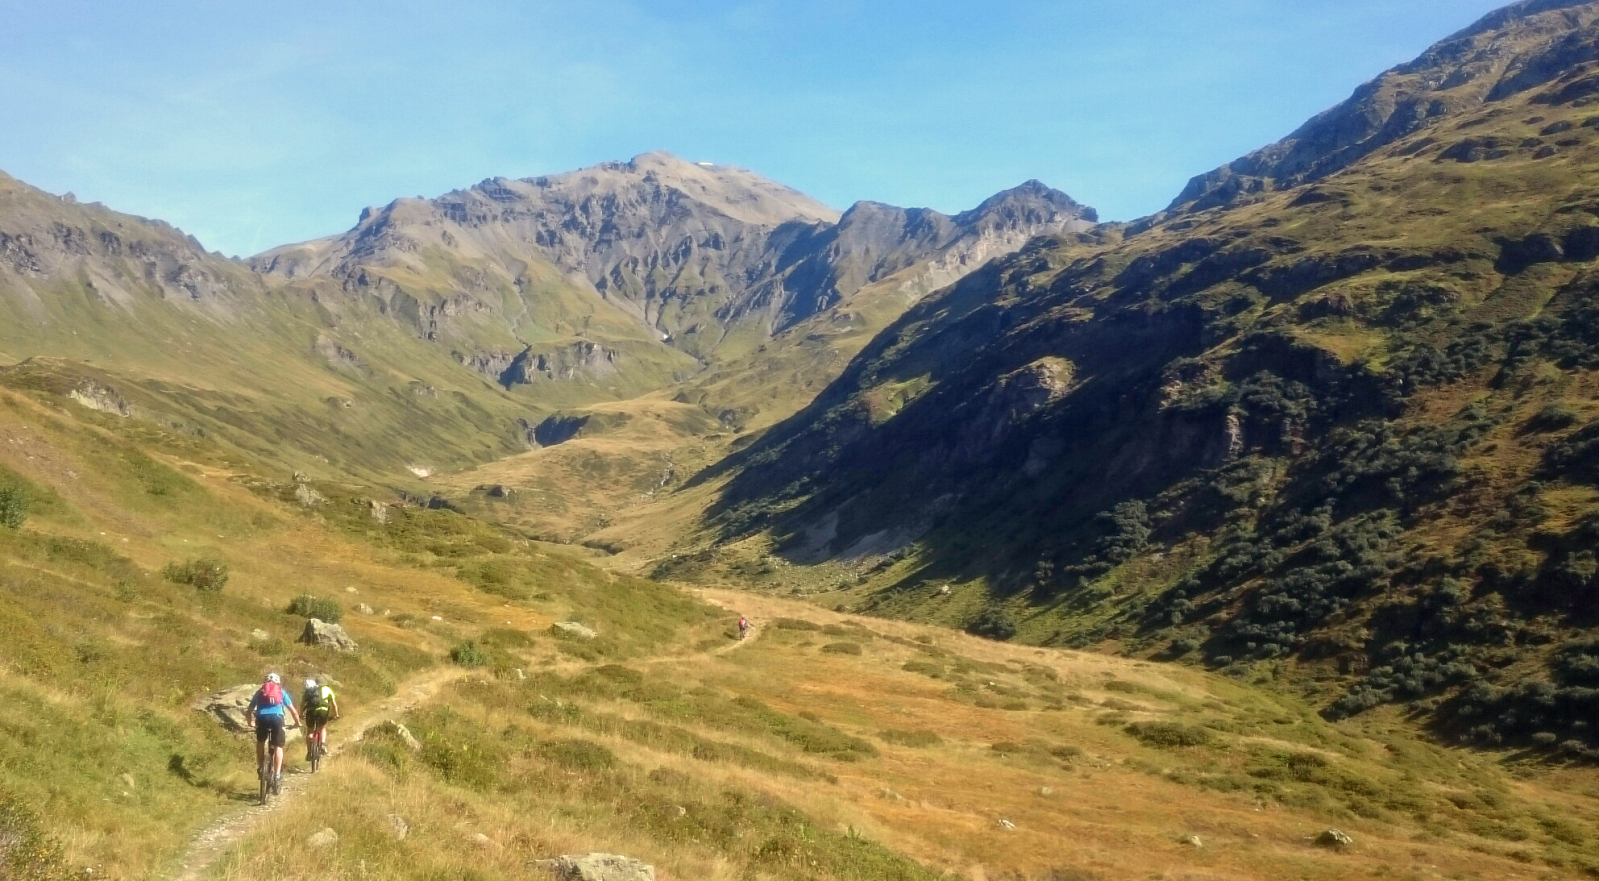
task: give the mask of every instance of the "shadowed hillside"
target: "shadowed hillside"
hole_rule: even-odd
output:
[[[1311,681],[1329,716],[1345,716],[1388,701],[1414,702],[1446,733],[1486,745],[1511,742],[1563,755],[1599,756],[1590,678],[1599,502],[1588,461],[1596,409],[1594,317],[1599,116],[1594,53],[1599,4],[1527,2],[1497,14],[1368,85],[1282,143],[1196,181],[1172,210],[1099,247],[1044,239],[918,304],[874,341],[814,403],[706,477],[731,477],[713,518],[725,541],[770,534],[795,575],[769,577],[800,590],[844,586],[856,606],[1044,644],[1093,645]],[[657,570],[669,577],[739,565],[760,540],[682,554]]]

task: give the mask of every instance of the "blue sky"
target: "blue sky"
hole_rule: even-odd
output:
[[[95,0],[0,0],[0,170],[45,189],[174,223],[218,251],[242,255],[347,229],[363,207],[410,195],[435,195],[493,176],[532,177],[663,148],[687,158],[746,166],[841,208],[861,198],[955,212],[1031,177],[1099,208],[1105,219],[1130,219],[1162,208],[1191,176],[1281,137],[1370,78],[1502,4],[1497,0],[1026,0],[833,0],[721,2],[594,0],[567,3],[411,0],[250,3],[178,0],[112,3]]]

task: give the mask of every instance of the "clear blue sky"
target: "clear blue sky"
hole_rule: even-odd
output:
[[[955,212],[1031,177],[1099,208],[1106,219],[1132,219],[1163,207],[1190,177],[1288,133],[1309,116],[1347,97],[1355,86],[1502,4],[1496,0],[818,0],[727,2],[580,0],[569,2],[290,0],[268,3],[203,0],[0,0],[0,169],[40,187],[175,223],[215,250],[240,255],[345,230],[363,207],[408,195],[435,195],[493,176],[532,177],[662,148],[691,159],[746,166],[841,208],[861,198]]]

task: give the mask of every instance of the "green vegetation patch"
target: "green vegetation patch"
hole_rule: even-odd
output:
[[[1201,727],[1166,721],[1141,721],[1128,724],[1125,729],[1131,735],[1145,745],[1168,749],[1214,747],[1219,742],[1213,733]]]
[[[230,577],[229,568],[225,562],[211,558],[196,558],[185,561],[169,563],[162,571],[163,577],[173,583],[190,585],[201,591],[220,592],[226,585]]]
[[[925,748],[937,746],[943,744],[943,739],[935,732],[924,730],[885,729],[879,733],[879,737],[885,742],[893,745],[916,748]]]
[[[310,619],[314,618],[329,623],[337,623],[342,620],[343,614],[342,606],[337,600],[306,594],[301,594],[293,599],[287,608],[287,613]]]

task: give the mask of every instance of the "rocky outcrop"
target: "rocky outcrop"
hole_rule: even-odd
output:
[[[133,416],[133,407],[113,389],[87,380],[79,388],[73,389],[68,393],[69,398],[79,404],[90,409],[108,413],[126,418]]]
[[[653,866],[624,856],[600,853],[592,853],[581,855],[565,855],[542,863],[553,876],[564,881],[655,881],[656,875]]]
[[[304,644],[329,648],[342,652],[352,652],[358,650],[358,645],[345,631],[340,625],[328,623],[312,617],[307,622],[299,640]]]
[[[598,636],[597,632],[591,628],[575,621],[563,621],[552,624],[552,630],[558,635],[563,635],[586,639],[593,639]]]

